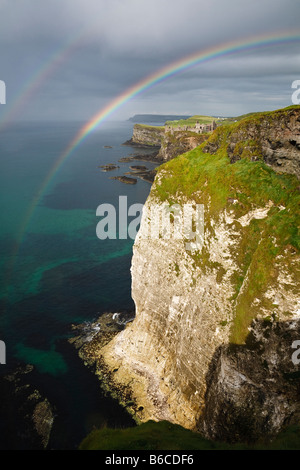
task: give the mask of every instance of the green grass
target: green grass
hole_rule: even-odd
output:
[[[219,123],[223,125],[230,125],[233,123],[239,122],[245,120],[252,120],[259,119],[266,116],[274,117],[276,113],[282,113],[282,109],[277,110],[273,111],[255,112],[249,113],[235,117],[229,117],[220,121]],[[284,111],[288,111],[292,109],[299,109],[299,105],[292,105],[283,109],[286,110]]]
[[[164,130],[164,126],[159,126],[144,124],[135,124],[135,127],[139,127],[144,129],[148,129],[149,128],[153,130],[165,131]]]
[[[277,436],[272,442],[262,441],[252,445],[244,443],[229,444],[220,442],[216,442],[205,439],[200,434],[188,430],[178,425],[165,421],[156,422],[149,421],[133,428],[117,429],[105,428],[92,431],[81,443],[79,447],[80,450],[186,450],[243,450],[268,449],[272,450],[281,449],[289,449],[300,450],[300,426],[296,426],[288,428]]]
[[[195,115],[191,117],[190,118],[172,121],[166,121],[165,125],[169,125],[173,127],[189,125],[187,126],[193,126],[198,122],[201,124],[208,124],[214,121],[218,122],[218,119],[214,117],[211,116]]]

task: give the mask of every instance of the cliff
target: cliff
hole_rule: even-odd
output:
[[[223,145],[224,135],[227,141],[227,152],[231,162],[232,163],[242,158],[247,158],[253,161],[262,160],[276,171],[293,174],[300,178],[300,133],[299,106],[292,106],[282,110],[278,110],[271,113],[256,113],[235,124],[228,127],[228,132],[224,134],[224,128],[220,132],[216,131],[203,151],[213,154]]]
[[[209,134],[197,134],[193,132],[187,131],[176,131],[172,133],[166,131],[163,137],[158,155],[158,158],[163,161],[167,161],[172,159],[177,156],[192,150],[209,138]]]
[[[200,432],[213,439],[235,440],[254,440],[264,435],[274,435],[287,425],[300,421],[299,366],[291,360],[294,340],[300,340],[299,283],[299,163],[300,108],[296,106],[275,112],[259,114],[236,123],[219,127],[207,140],[193,150],[163,164],[159,169],[145,206],[141,226],[134,244],[131,272],[132,276],[132,295],[136,308],[136,319],[106,345],[93,345],[93,358],[109,372],[109,383],[120,396],[126,392],[131,399],[131,407],[139,421],[166,420]],[[166,239],[160,235],[150,240],[148,236],[151,208],[166,204],[204,204],[204,242],[201,250],[187,250],[185,240],[173,237]]]
[[[153,148],[157,147],[160,148],[162,139],[164,135],[164,127],[157,126],[153,126],[141,124],[135,124],[133,127],[133,133],[132,138],[124,143],[124,145],[130,145],[136,147],[149,147]]]
[[[164,127],[160,126],[153,126],[141,124],[135,124],[133,128],[133,133],[132,138],[125,142],[123,145],[128,145],[140,148],[154,148],[157,152],[155,159],[163,162],[174,158],[179,155],[195,148],[208,139],[209,135],[208,133],[203,134],[199,134],[189,131],[182,131],[166,132]]]

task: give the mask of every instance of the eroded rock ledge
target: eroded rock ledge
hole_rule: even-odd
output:
[[[293,106],[285,109],[267,113],[258,113],[237,123],[229,132],[227,136],[227,152],[232,164],[242,158],[248,158],[254,161],[263,159],[274,171],[291,174],[295,174],[300,180],[300,111],[299,106]],[[203,151],[213,154],[216,153],[222,144],[222,132],[217,131],[209,140]]]
[[[133,133],[132,138],[125,142],[123,145],[127,145],[138,148],[154,148],[155,152],[153,155],[154,160],[160,162],[164,162],[174,158],[179,155],[195,148],[208,139],[210,135],[209,133],[199,134],[189,131],[176,131],[170,132],[166,131],[164,127],[142,125],[140,124],[135,124],[133,128]]]
[[[231,345],[221,346],[216,350],[207,375],[207,390],[205,398],[205,408],[199,424],[208,438],[229,441],[254,442],[264,436],[274,436],[284,427],[300,423],[300,367],[293,363],[292,356],[295,351],[292,347],[293,343],[300,339],[300,320],[280,322],[270,320],[266,321],[255,320],[253,324],[245,345]]]

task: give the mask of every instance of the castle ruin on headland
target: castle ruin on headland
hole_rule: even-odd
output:
[[[190,131],[199,134],[210,132],[214,131],[215,130],[217,126],[215,120],[210,123],[205,124],[201,124],[197,121],[194,126],[190,125],[179,125],[177,126],[165,125],[165,132],[170,132],[172,135],[174,132],[181,131]]]

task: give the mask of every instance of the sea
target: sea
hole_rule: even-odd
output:
[[[132,164],[141,164],[152,170],[158,164],[147,162],[118,162],[120,158],[137,153],[150,153],[146,150],[121,145],[132,136],[133,123],[129,121],[105,122],[88,135],[61,164],[57,162],[84,123],[74,122],[18,122],[0,130],[0,277],[0,340],[5,343],[6,364],[0,364],[0,375],[5,375],[18,364],[30,364],[34,366],[36,387],[49,401],[56,411],[48,448],[53,449],[76,449],[81,441],[92,429],[104,426],[115,427],[134,426],[133,420],[117,402],[102,392],[98,380],[79,358],[76,350],[67,340],[74,335],[72,325],[93,322],[104,312],[116,312],[135,309],[131,296],[131,282],[130,271],[134,239],[119,239],[117,229],[117,237],[102,240],[97,237],[96,228],[100,219],[96,212],[100,204],[112,204],[118,217],[119,196],[126,196],[128,205],[136,203],[144,204],[152,184],[140,179],[133,186],[109,178],[124,175]],[[103,172],[100,165],[115,164],[120,167],[110,172]]]

